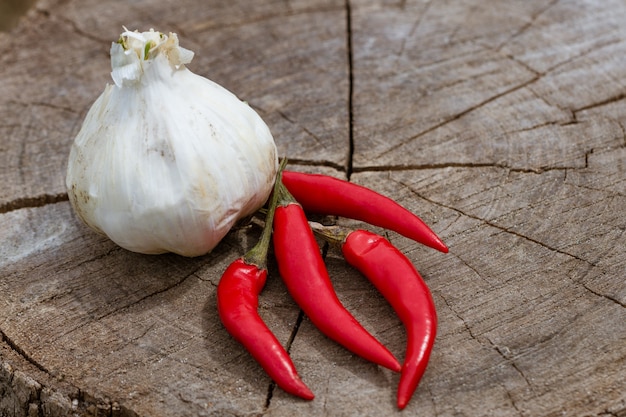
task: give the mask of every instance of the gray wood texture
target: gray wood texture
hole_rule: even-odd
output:
[[[0,36],[0,416],[296,416],[626,416],[626,2],[589,0],[413,1],[409,0],[177,1],[40,0],[12,31]],[[394,405],[398,375],[357,358],[316,331],[289,296],[273,263],[260,304],[261,315],[287,347],[303,379],[317,396],[309,403],[275,389],[263,371],[221,326],[216,311],[215,288],[225,267],[254,244],[258,229],[233,230],[211,254],[192,259],[171,255],[147,256],[126,252],[81,224],[71,210],[63,182],[69,148],[89,107],[110,79],[109,48],[123,27],[178,32],[182,45],[197,53],[189,68],[227,87],[258,110],[274,134],[281,156],[289,157],[295,169],[326,173],[365,185],[393,198],[424,218],[450,247],[450,254],[437,253],[390,232],[341,219],[337,221],[385,233],[414,263],[430,286],[439,313],[439,332],[428,370],[407,410],[399,412]],[[353,314],[400,359],[404,357],[405,331],[393,311],[368,282],[331,250],[325,258],[339,297]]]

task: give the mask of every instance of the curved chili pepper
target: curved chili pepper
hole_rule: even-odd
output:
[[[349,233],[342,246],[342,252],[347,262],[364,274],[387,300],[397,313],[407,331],[407,349],[399,383],[397,397],[397,405],[401,410],[407,405],[426,369],[436,335],[437,319],[435,307],[429,289],[409,259],[383,237],[365,230],[359,230]]]
[[[265,284],[267,275],[266,260],[269,247],[273,220],[278,197],[277,189],[281,183],[279,170],[274,188],[274,192],[270,202],[265,225],[259,243],[243,257],[236,260],[227,268],[220,280],[217,290],[217,305],[220,318],[228,332],[247,349],[264,370],[276,383],[280,387],[287,392],[305,399],[310,400],[314,398],[313,394],[300,378],[288,354],[258,314],[258,297]],[[284,167],[285,160],[280,168]]]
[[[418,217],[391,199],[365,187],[346,181],[320,174],[308,174],[289,171],[283,171],[283,183],[305,210],[313,213],[339,216],[362,221],[381,227],[392,230],[400,234],[444,253],[448,253],[448,248],[436,234]]]
[[[231,264],[227,269],[220,280],[217,291],[218,309],[221,320],[225,327],[233,337],[244,346],[280,388],[289,393],[307,400],[312,400],[315,396],[301,380],[290,357],[276,337],[258,315],[258,296],[265,283],[267,270],[245,262],[242,257]]]
[[[400,370],[400,365],[391,352],[373,337],[345,308],[335,294],[317,243],[301,206],[294,202],[286,202],[277,206],[275,216],[273,241],[280,274],[290,294],[315,326],[323,333],[356,354],[367,360],[396,371]]]

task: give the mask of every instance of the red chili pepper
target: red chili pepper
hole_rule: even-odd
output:
[[[314,398],[313,394],[300,378],[288,354],[283,347],[258,314],[258,296],[265,284],[267,274],[266,261],[272,228],[272,224],[278,197],[276,190],[280,182],[280,170],[277,177],[274,193],[266,218],[266,223],[259,243],[242,258],[236,260],[225,271],[219,283],[217,290],[217,305],[220,318],[228,332],[246,348],[278,386],[287,392],[305,399],[310,400]]]
[[[391,199],[365,187],[328,176],[319,174],[307,174],[288,171],[283,171],[283,183],[290,192],[306,211],[319,214],[340,216],[362,221],[391,230],[444,253],[448,253],[448,248],[434,232],[418,217]]]
[[[258,296],[265,283],[267,270],[247,263],[241,258],[231,264],[224,273],[218,286],[217,295],[219,315],[225,327],[233,337],[245,347],[280,388],[289,393],[311,401],[315,397],[308,387],[301,380],[288,354],[272,332],[262,320],[257,312],[258,304]]]
[[[399,383],[397,397],[397,405],[401,410],[407,405],[426,369],[436,335],[437,318],[434,304],[429,289],[409,259],[383,237],[365,230],[358,230],[348,234],[342,246],[342,252],[347,262],[364,274],[388,301],[398,315],[407,330],[407,349]]]
[[[301,206],[294,202],[288,202],[292,199],[287,190],[283,190],[288,196],[287,200],[276,207],[273,241],[280,274],[290,294],[315,326],[327,336],[363,358],[398,372],[402,368],[391,352],[373,337],[345,308],[335,294],[317,243]]]

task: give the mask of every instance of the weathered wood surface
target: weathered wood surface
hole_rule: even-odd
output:
[[[454,415],[459,416],[626,416],[626,59],[626,4],[622,1],[545,0],[471,1],[308,0],[251,2],[245,0],[104,2],[95,0],[41,0],[13,32],[0,34],[0,416],[130,415],[147,416],[231,415],[310,416]],[[261,302],[261,314],[289,349],[297,368],[318,397],[309,403],[272,388],[262,370],[221,327],[215,310],[215,287],[225,266],[253,244],[257,229],[233,231],[213,253],[197,259],[131,254],[85,228],[72,214],[63,185],[68,149],[90,104],[109,80],[108,47],[123,27],[179,32],[183,45],[197,52],[189,68],[226,86],[257,109],[273,131],[280,150],[302,169],[346,177],[393,197],[423,217],[452,248],[445,256],[390,233],[388,237],[412,259],[432,289],[440,320],[438,338],[429,368],[410,406],[401,413],[395,410],[397,375],[362,361],[321,335],[300,313],[286,292],[273,265]],[[401,359],[404,355],[404,328],[383,299],[332,250],[325,258],[341,299],[360,321]]]

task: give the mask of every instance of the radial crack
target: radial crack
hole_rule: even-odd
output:
[[[528,86],[538,80],[541,76],[535,75],[533,77],[525,81],[506,90],[496,94],[457,113],[436,124],[429,127],[413,136],[401,141],[395,145],[380,153],[377,157],[381,157],[407,144],[456,120],[457,120],[473,111],[478,109],[498,99],[522,89]]]
[[[315,141],[318,145],[322,146],[324,145],[321,139],[319,138],[312,132],[307,128],[303,126],[300,125],[296,122],[290,118],[282,111],[278,110],[277,113],[284,119],[290,123],[300,128]]]
[[[471,339],[476,341],[481,344],[483,344],[479,339],[473,332],[471,328],[464,318],[460,314],[456,309],[454,309],[447,299],[442,295],[438,294],[439,296],[454,315],[462,322],[465,329],[469,335]]]
[[[515,168],[503,163],[491,163],[493,162],[482,163],[446,162],[446,163],[437,164],[433,163],[427,164],[405,165],[363,166],[353,169],[353,172],[377,172],[402,171],[429,170],[434,169],[457,168],[494,168],[505,169],[511,172],[533,173],[538,174],[551,171],[558,171],[570,169],[576,169],[579,167],[571,166],[545,167],[529,168]]]
[[[347,165],[346,170],[347,178],[349,181],[353,170],[354,146],[354,105],[353,101],[354,97],[354,86],[353,63],[353,50],[352,27],[352,16],[350,2],[349,0],[345,0],[346,18],[346,44],[348,64],[348,113],[349,115],[348,126],[349,146],[347,158]]]
[[[609,295],[601,293],[592,289],[587,285],[583,283],[582,286],[588,291],[593,294],[597,296],[608,300],[622,307],[622,308],[626,308],[626,302],[621,301],[618,299]]]
[[[412,38],[417,30],[421,24],[430,7],[434,0],[429,0],[423,7],[418,17],[411,28],[408,34],[403,37],[399,52],[397,54],[398,58],[402,56],[405,50],[407,41]],[[400,8],[404,8],[405,4],[402,4]]]
[[[201,265],[183,277],[181,279],[166,287],[145,295],[138,299],[104,313],[94,318],[96,322],[100,321],[121,312],[129,309],[136,305],[140,304],[146,300],[167,292],[181,285],[190,277],[195,275],[202,267]],[[56,336],[52,341],[56,341],[83,328],[92,324],[92,320],[87,322],[84,322]],[[100,256],[95,259],[101,258],[105,256]],[[93,258],[89,261],[93,261]]]
[[[496,224],[490,221],[468,213],[454,207],[438,202],[434,201],[423,196],[413,190],[406,184],[400,181],[398,183],[410,190],[419,197],[430,203],[453,211],[463,216],[482,222],[482,223],[499,230],[538,245],[549,250],[574,259],[583,263],[591,267],[596,267],[595,263],[563,250],[548,245],[538,240]],[[610,295],[604,294],[594,290],[585,284],[573,280],[574,282],[579,284],[592,294],[610,301],[622,307],[626,308],[626,303]]]
[[[406,184],[398,182],[409,189],[421,198],[430,203],[453,211],[467,217],[481,222],[489,226],[497,229],[501,231],[531,242],[552,251],[580,261],[591,266],[595,266],[593,263],[580,257],[557,248],[553,247],[538,240],[495,223],[491,221],[465,212],[459,209],[427,198],[417,193]]]
[[[495,49],[498,51],[502,49],[506,45],[515,39],[522,35],[532,27],[538,19],[550,9],[556,5],[560,0],[554,0],[548,4],[543,8],[531,16],[530,21],[523,25],[514,33],[500,45]]]
[[[626,92],[621,92],[621,93],[605,99],[596,103],[592,103],[573,110],[572,111],[575,116],[580,112],[583,111],[606,105],[626,99]]]

